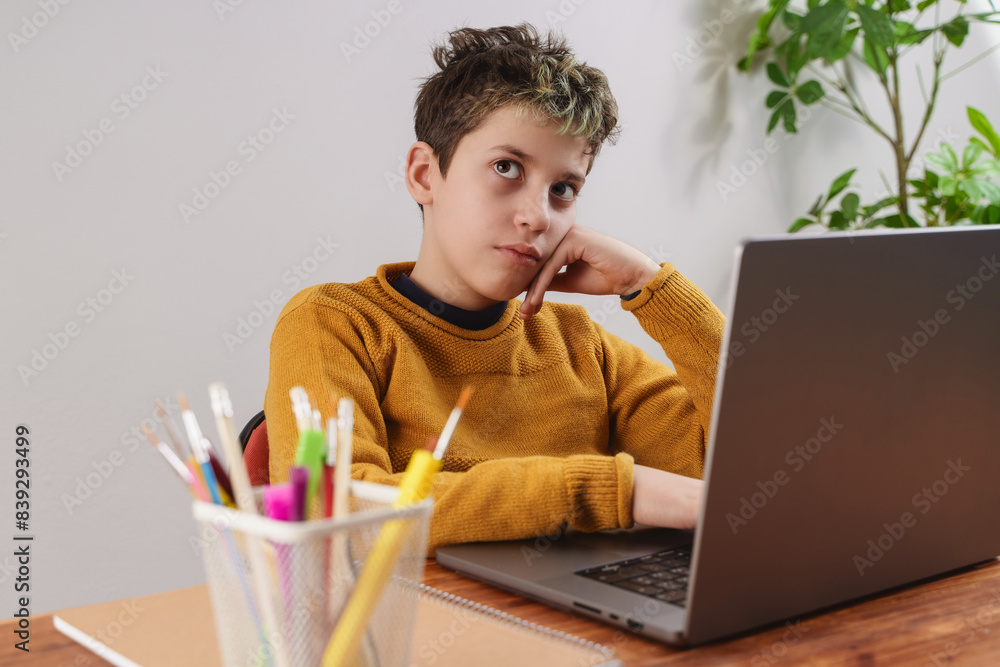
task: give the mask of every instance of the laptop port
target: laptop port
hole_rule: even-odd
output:
[[[602,614],[600,610],[582,603],[574,601],[574,606],[578,607],[599,616]]]
[[[636,632],[642,632],[644,625],[640,622],[630,618],[627,618],[626,622],[629,629]]]

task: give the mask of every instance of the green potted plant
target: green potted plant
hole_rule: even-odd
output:
[[[1000,12],[965,13],[965,1],[922,0],[913,4],[908,0],[807,0],[805,7],[793,7],[790,0],[770,0],[766,11],[759,19],[739,68],[748,72],[755,58],[764,57],[768,79],[778,87],[767,95],[766,106],[772,110],[767,130],[769,135],[780,123],[787,132],[796,134],[799,105],[822,104],[862,123],[891,147],[896,169],[896,188],[886,183],[889,196],[863,206],[858,193],[848,191],[855,168],[840,174],[806,213],[791,224],[790,233],[814,224],[832,230],[856,230],[884,226],[897,228],[970,224],[994,224],[1000,222],[1000,138],[983,112],[967,106],[968,119],[976,133],[961,150],[943,141],[937,151],[923,155],[922,172],[911,178],[917,150],[937,102],[942,81],[942,64],[949,48],[961,48],[972,24],[997,24]],[[924,90],[925,103],[917,133],[910,142],[905,139],[900,79],[904,59],[919,48],[931,48],[933,70],[927,86],[918,67],[915,72]],[[878,123],[863,99],[855,80],[856,68],[873,75],[884,90],[892,125]]]

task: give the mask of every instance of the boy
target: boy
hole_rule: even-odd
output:
[[[397,485],[412,452],[440,431],[463,385],[476,388],[434,483],[429,549],[455,542],[522,538],[551,533],[561,526],[590,531],[644,524],[692,529],[696,522],[723,317],[707,298],[669,264],[659,265],[628,245],[574,224],[576,199],[602,143],[616,131],[617,107],[602,73],[577,61],[561,39],[541,39],[529,24],[485,30],[459,29],[433,55],[441,70],[423,83],[415,105],[416,140],[406,156],[405,183],[423,214],[423,237],[416,261],[379,266],[376,275],[355,284],[321,284],[298,293],[282,310],[272,339],[270,378],[265,401],[272,482],[286,481],[294,456],[297,432],[288,397],[289,387],[302,384],[327,415],[330,395],[351,397],[356,402],[353,478]],[[542,302],[546,290],[617,295],[676,365],[677,373],[593,323],[582,307]]]

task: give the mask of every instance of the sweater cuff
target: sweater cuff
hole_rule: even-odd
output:
[[[699,323],[704,317],[705,311],[716,311],[715,306],[702,291],[685,277],[670,263],[664,262],[656,276],[645,285],[635,299],[621,301],[622,309],[633,312],[639,318],[638,309],[642,308],[642,316],[671,327],[685,329],[690,325]]]
[[[565,460],[565,474],[570,527],[586,532],[632,527],[633,458],[628,453],[618,453],[614,457],[572,456]]]

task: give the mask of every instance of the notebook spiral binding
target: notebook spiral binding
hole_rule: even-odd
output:
[[[593,667],[624,667],[624,663],[616,658],[614,650],[597,642],[590,641],[562,631],[536,624],[491,607],[433,587],[419,582],[415,587],[420,596],[436,603],[441,603],[474,612],[506,627],[556,640],[572,648],[591,653],[594,659],[588,663]]]

